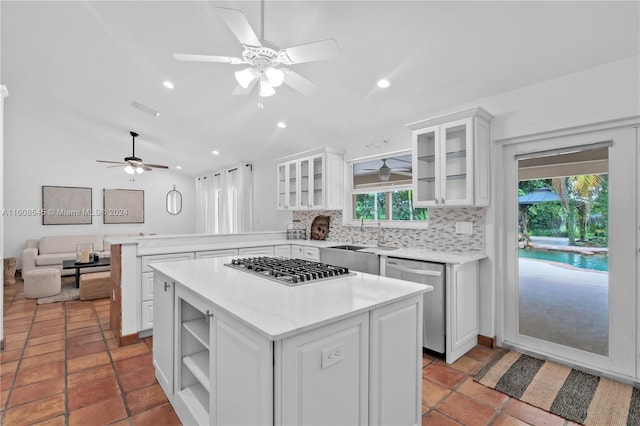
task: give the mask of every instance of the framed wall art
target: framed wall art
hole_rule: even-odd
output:
[[[139,223],[144,223],[144,190],[104,189],[104,202],[103,223],[108,224]]]
[[[80,187],[46,186],[42,186],[42,221],[43,225],[67,225],[88,224],[92,224],[92,188]]]

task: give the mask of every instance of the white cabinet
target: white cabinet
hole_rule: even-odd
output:
[[[368,407],[368,381],[369,317],[368,313],[364,313],[287,339],[276,343],[276,362],[282,366],[282,374],[279,393],[276,389],[276,424],[295,425],[313,424],[334,425],[346,424],[351,425],[367,425]]]
[[[291,245],[291,257],[297,259],[301,259],[319,262],[320,260],[319,247],[313,247],[297,245]]]
[[[412,143],[413,153],[413,204],[417,207],[478,206],[487,206],[489,202],[490,147],[489,122],[493,117],[481,108],[477,107],[456,113],[411,123],[406,126],[413,131]]]
[[[177,253],[142,256],[141,267],[142,269],[140,287],[140,330],[148,330],[153,328],[154,314],[154,304],[153,300],[154,284],[154,273],[151,267],[152,263],[195,259],[193,251],[184,253]]]
[[[195,252],[195,259],[208,258],[222,257],[231,256],[238,256],[238,249],[221,249],[219,250],[215,250],[203,251]]]
[[[422,405],[422,394],[420,386],[415,379],[415,372],[422,369],[422,296],[398,302],[375,310],[371,312],[370,346],[377,349],[370,353],[370,387],[369,425],[416,425],[421,423]],[[403,348],[402,352],[397,350]]]
[[[274,255],[277,257],[291,258],[291,245],[276,245],[278,246],[274,246]]]
[[[173,393],[173,355],[172,350],[166,350],[173,347],[174,327],[173,313],[174,309],[174,292],[175,284],[167,277],[156,273],[153,283],[155,297],[152,304],[156,307],[153,317],[154,344],[153,351],[153,362],[156,373],[156,378],[166,394]]]
[[[291,257],[295,259],[303,259],[304,257],[304,247],[300,245],[291,245]]]
[[[274,246],[264,246],[262,247],[247,247],[238,249],[238,254],[241,255],[264,256],[274,256]]]
[[[175,381],[172,391],[167,395],[183,424],[215,425],[240,424],[263,425],[272,423],[273,415],[272,391],[273,387],[273,360],[272,343],[254,331],[220,313],[193,293],[177,286],[175,293],[175,308],[176,330],[176,341],[173,346],[158,348],[158,353],[162,350],[174,357]]]
[[[301,154],[296,158],[290,158],[277,165],[278,186],[278,209],[284,210],[288,209],[295,210],[318,209],[340,209],[342,205],[342,189],[343,167],[342,154],[326,151],[321,151],[312,153]]]
[[[446,304],[447,308],[446,315],[446,362],[450,364],[477,345],[479,329],[479,262],[469,262],[471,263],[447,265],[446,284]]]

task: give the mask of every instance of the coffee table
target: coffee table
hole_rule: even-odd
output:
[[[63,260],[63,269],[75,269],[75,284],[76,288],[79,288],[79,284],[80,274],[81,269],[91,267],[106,266],[110,266],[110,258],[108,257],[98,258],[98,261],[89,262],[83,263],[78,263],[74,260]]]

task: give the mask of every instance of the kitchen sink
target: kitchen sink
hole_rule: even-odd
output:
[[[352,271],[364,272],[379,275],[379,259],[378,255],[371,252],[363,251],[357,251],[368,248],[364,246],[342,245],[340,246],[328,247],[320,248],[320,262],[332,265],[345,267]]]
[[[345,245],[341,245],[339,246],[332,246],[327,248],[329,248],[343,250],[355,251],[367,248],[369,248],[364,246]]]

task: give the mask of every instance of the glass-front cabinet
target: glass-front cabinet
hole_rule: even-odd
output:
[[[342,155],[322,150],[322,152],[310,153],[278,164],[277,168],[278,182],[278,209],[284,210],[288,209],[295,210],[318,209],[341,209],[342,174],[343,170]]]
[[[413,163],[414,207],[478,206],[485,206],[489,204],[489,122],[492,116],[481,108],[474,108],[462,112],[406,125],[413,130]]]

